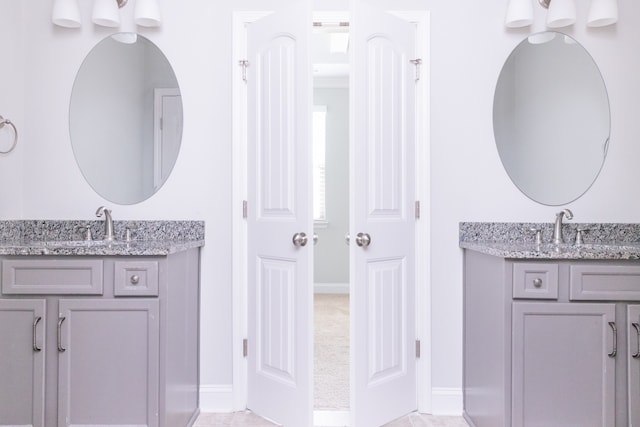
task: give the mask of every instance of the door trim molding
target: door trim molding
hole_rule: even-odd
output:
[[[247,195],[246,168],[247,147],[245,118],[243,113],[246,109],[246,86],[242,78],[242,70],[238,62],[246,58],[246,25],[272,13],[271,11],[234,11],[232,18],[232,163],[232,232],[234,237],[232,247],[232,312],[233,394],[231,411],[245,410],[247,399],[247,366],[243,354],[242,341],[247,335],[247,245],[247,224],[243,216],[243,203]],[[416,262],[416,285],[416,324],[417,339],[421,340],[423,348],[421,357],[417,362],[417,388],[418,412],[432,413],[431,344],[431,294],[430,265],[431,261],[430,246],[430,146],[430,107],[429,103],[430,81],[428,72],[423,72],[416,96],[417,113],[416,128],[416,195],[421,204],[422,216],[416,223]],[[421,58],[426,70],[429,70],[430,24],[430,12],[425,10],[408,11],[389,11],[395,15],[416,24],[416,55]],[[326,15],[333,12],[318,12]]]

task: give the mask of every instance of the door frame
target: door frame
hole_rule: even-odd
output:
[[[232,86],[232,295],[232,347],[233,359],[232,410],[239,411],[246,409],[247,397],[247,364],[242,343],[247,336],[247,224],[244,214],[244,202],[247,198],[246,161],[248,156],[246,134],[246,99],[247,91],[240,62],[246,58],[247,36],[246,25],[272,13],[272,11],[234,11],[232,19],[232,59],[231,64]],[[416,238],[415,259],[422,262],[416,262],[415,280],[416,288],[416,304],[420,309],[416,310],[416,334],[421,343],[421,353],[416,365],[418,412],[432,413],[431,334],[431,304],[430,197],[430,77],[429,73],[430,55],[430,14],[428,10],[387,11],[416,25],[416,53],[423,63],[420,81],[416,95],[416,200],[420,201],[420,218],[416,222]],[[335,12],[316,12],[326,20],[333,14],[344,16],[345,11]]]

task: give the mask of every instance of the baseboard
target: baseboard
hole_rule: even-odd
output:
[[[234,411],[233,404],[233,386],[229,384],[230,385],[200,385],[200,411],[203,413],[225,413]]]
[[[349,425],[350,412],[347,410],[314,410],[314,426],[339,427],[344,427]]]
[[[432,415],[453,416],[461,416],[463,411],[463,396],[462,389],[458,388],[444,388],[432,387]]]
[[[314,283],[314,293],[319,294],[349,294],[349,283]]]

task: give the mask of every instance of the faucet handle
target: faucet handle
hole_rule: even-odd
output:
[[[87,225],[81,225],[76,227],[76,229],[82,233],[83,233],[83,239],[87,241],[89,241],[93,240],[93,238],[91,228],[89,224],[85,224]]]
[[[575,245],[578,246],[583,244],[583,233],[588,231],[591,229],[587,228],[577,228],[576,230]]]
[[[533,227],[529,229],[531,230],[529,231],[535,232],[535,244],[539,245],[542,244],[542,229],[538,227]]]

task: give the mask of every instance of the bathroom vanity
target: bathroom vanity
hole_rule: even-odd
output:
[[[640,244],[632,241],[636,225],[608,231],[601,228],[593,234],[605,238],[595,243],[579,245],[536,244],[529,239],[531,224],[483,224],[463,223],[460,245],[464,250],[464,415],[470,425],[478,427],[563,426],[625,426],[640,425]],[[506,239],[489,241],[486,233]],[[524,231],[521,235],[514,231],[514,227]]]
[[[0,425],[61,426],[79,425],[172,427],[193,425],[199,411],[199,290],[200,250],[205,235],[202,222],[186,222],[177,226],[198,229],[194,236],[186,236],[172,224],[155,227],[156,235],[129,242],[22,239],[0,242]],[[167,236],[161,232],[168,227],[173,235]]]

